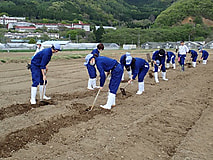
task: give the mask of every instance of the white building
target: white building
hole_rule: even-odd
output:
[[[44,34],[48,36],[49,38],[54,39],[59,39],[59,33],[45,33],[47,32],[43,33],[20,33],[22,32],[18,33],[14,33],[8,32],[7,34],[6,32],[4,36],[11,39],[20,39],[24,38],[35,37],[39,38],[43,36]]]
[[[90,30],[90,24],[86,24],[81,22],[80,20],[79,23],[73,23],[72,26],[73,29],[81,29],[89,32]]]
[[[116,30],[117,28],[116,27],[108,26],[103,26],[104,29],[111,29]],[[95,26],[96,30],[100,28],[100,26]]]
[[[9,23],[21,21],[24,21],[25,19],[25,17],[11,17],[4,15],[0,17],[0,24],[7,25]]]
[[[11,22],[7,24],[7,29],[11,29],[16,27],[14,26],[27,26],[25,27],[30,26],[34,26],[35,24],[34,23],[24,22]]]
[[[59,26],[61,26],[59,24],[45,23],[37,23],[35,24],[34,24],[37,29],[40,28],[40,29],[44,27],[48,29],[46,30],[59,30]]]
[[[31,26],[15,26],[15,30],[19,32],[33,32],[37,29],[35,27]]]

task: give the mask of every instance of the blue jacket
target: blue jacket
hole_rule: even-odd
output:
[[[100,73],[100,87],[103,87],[105,82],[106,77],[105,72],[108,72],[113,69],[116,64],[118,64],[118,63],[115,59],[107,58],[109,57],[100,56],[95,58],[96,62],[96,64],[97,68]]]
[[[52,49],[50,48],[46,48],[39,52],[32,58],[31,63],[32,64],[36,66],[40,67],[40,69],[46,69],[46,65],[48,64],[51,59],[52,55]]]
[[[98,54],[96,55],[100,56],[100,53],[97,48],[95,49],[90,53],[94,55],[94,54]]]
[[[165,64],[165,53],[163,56],[159,56],[159,51],[156,51],[153,53],[152,60],[156,61],[157,60],[161,61],[160,62],[160,64]]]
[[[198,56],[197,52],[193,50],[191,50],[191,58],[194,58]]]
[[[144,66],[146,65],[150,66],[149,65],[144,59],[140,58],[134,58],[135,60],[134,64],[133,61],[131,65],[132,71],[132,72],[133,77],[131,78],[135,80],[136,76],[139,74],[140,70],[141,70],[146,67]]]
[[[173,56],[177,57],[176,56],[173,52],[168,51],[167,54],[167,58],[171,58]]]
[[[120,63],[122,66],[122,67],[126,66],[126,54],[122,55],[120,59]]]
[[[202,57],[200,58],[203,58],[205,60],[208,58],[209,54],[206,50],[202,50]]]

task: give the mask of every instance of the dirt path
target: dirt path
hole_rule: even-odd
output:
[[[110,159],[123,160],[148,160],[188,160],[192,159],[201,160],[209,160],[213,159],[213,136],[212,132],[213,108],[212,90],[213,82],[213,60],[210,58],[207,65],[198,64],[197,68],[187,68],[183,73],[178,70],[168,70],[167,76],[170,81],[166,82],[160,78],[160,84],[155,84],[153,78],[145,77],[145,92],[140,96],[136,95],[137,87],[137,82],[127,87],[127,96],[123,97],[119,90],[116,99],[117,106],[110,111],[101,110],[98,106],[106,102],[107,92],[107,86],[101,92],[96,104],[97,104],[92,112],[86,112],[85,109],[89,107],[93,101],[97,91],[92,92],[86,90],[88,76],[85,68],[83,65],[84,59],[66,60],[62,60],[52,61],[49,67],[48,80],[48,93],[53,99],[45,104],[41,103],[33,107],[29,105],[30,81],[30,72],[23,67],[26,63],[12,63],[0,65],[0,80],[1,84],[0,89],[0,159],[9,160],[32,160],[42,160],[46,159],[50,160],[63,160],[67,159],[74,160],[84,160],[88,159],[95,160],[106,160]],[[114,51],[109,56],[118,59],[123,51]],[[145,58],[139,51],[133,51],[134,56]]]

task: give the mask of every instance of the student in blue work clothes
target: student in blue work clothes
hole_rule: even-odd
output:
[[[191,53],[192,65],[195,69],[196,66],[196,63],[198,55],[196,51],[194,50],[189,50],[189,53]]]
[[[94,90],[94,88],[98,88],[96,85],[96,75],[97,77],[96,73],[96,69],[95,66],[91,65],[89,63],[85,65],[87,68],[89,76],[88,85],[87,89],[88,88],[90,90]],[[101,42],[100,44],[98,44],[96,49],[95,49],[90,53],[92,54],[96,57],[100,56],[100,51],[104,50],[104,46]]]
[[[47,65],[51,59],[52,55],[57,52],[60,51],[61,51],[60,46],[59,44],[53,44],[51,48],[48,48],[44,49],[36,54],[32,59],[31,61],[31,65],[32,83],[33,81],[31,88],[31,98],[30,100],[31,104],[36,104],[36,99],[37,87],[40,83],[40,88],[39,86],[40,92],[40,99],[42,99],[42,95],[43,87],[44,87],[43,99],[47,99],[46,100],[50,99],[50,97],[45,96],[46,88],[46,86],[43,86],[45,80],[46,83],[46,73],[48,70]]]
[[[173,52],[169,51],[167,52],[166,53],[167,56],[166,65],[167,63],[166,68],[169,68],[170,66],[170,62],[172,64],[173,68],[173,69],[177,69],[176,68],[175,60],[176,56]]]
[[[165,58],[166,54],[165,56],[165,50],[163,49],[158,50],[160,51],[155,51],[153,54],[152,59],[154,63],[154,75],[156,83],[159,83],[158,76],[158,70],[162,70],[162,79],[166,81],[168,81],[168,79],[166,79],[166,73],[165,62]]]
[[[209,54],[206,50],[201,49],[198,51],[202,53],[201,59],[203,60],[203,64],[207,64],[207,61]]]
[[[104,85],[106,78],[105,72],[111,72],[111,76],[109,86],[109,91],[107,103],[105,105],[101,105],[99,106],[105,109],[111,109],[111,107],[115,105],[115,98],[118,88],[120,84],[123,72],[123,69],[121,65],[117,60],[102,56],[96,57],[91,54],[90,53],[88,57],[87,55],[86,63],[90,63],[90,65],[96,65],[98,70],[100,73],[100,89],[102,89]]]
[[[133,78],[132,77],[131,65],[130,67],[130,65],[126,65],[126,57],[131,55],[130,54],[129,52],[126,52],[126,54],[122,55],[120,59],[120,63],[124,69],[124,67],[125,67],[128,73],[129,79]],[[124,79],[124,72],[122,76],[122,82]]]
[[[185,45],[183,39],[180,43],[180,45],[178,51],[178,61],[181,67],[181,71],[184,71],[184,66],[186,55],[189,51],[188,47]]]
[[[136,94],[141,95],[143,93],[144,89],[144,78],[147,73],[149,69],[149,63],[144,60],[145,59],[139,58],[134,58],[130,56],[127,56],[126,59],[126,64],[127,66],[131,66],[132,71],[132,75],[133,75],[131,79],[127,82],[130,84],[134,79],[135,81],[136,76],[138,76],[138,90]]]

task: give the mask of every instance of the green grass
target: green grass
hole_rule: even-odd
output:
[[[5,57],[0,59],[0,62],[5,63],[26,63],[30,62],[31,58],[31,56],[20,56],[18,57]],[[82,58],[86,56],[86,54],[70,54],[68,55],[54,55],[52,58],[52,60],[62,60],[77,59]]]
[[[71,59],[75,59],[82,58],[86,56],[86,54],[72,54],[68,55],[57,55],[53,56],[52,60],[53,58],[53,60],[64,59],[69,59],[67,60]]]
[[[10,50],[9,52],[35,52],[35,49],[31,50]],[[7,50],[0,50],[0,52],[7,52],[9,51]]]

